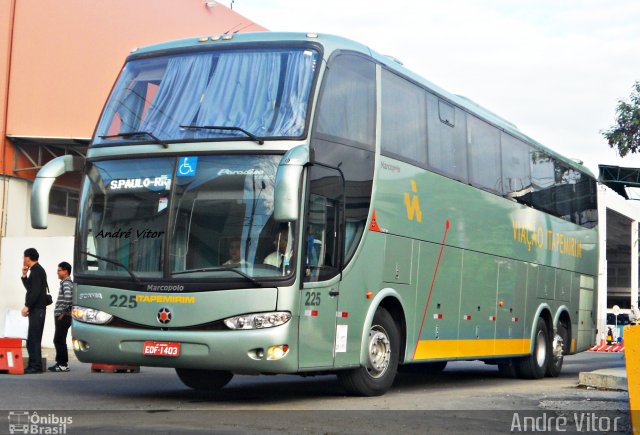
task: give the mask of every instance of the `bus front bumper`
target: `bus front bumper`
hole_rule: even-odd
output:
[[[219,370],[248,374],[271,373],[294,373],[298,371],[297,350],[297,329],[292,318],[287,324],[275,327],[253,330],[215,331],[182,331],[129,329],[84,323],[73,320],[72,335],[76,357],[82,362],[108,364]],[[171,343],[179,343],[179,351],[177,356],[156,356],[144,355],[145,342]]]

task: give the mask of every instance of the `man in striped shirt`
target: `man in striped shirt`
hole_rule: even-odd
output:
[[[56,350],[56,364],[48,368],[49,371],[56,372],[69,372],[68,361],[68,354],[66,338],[69,329],[71,325],[71,311],[73,287],[73,283],[70,277],[72,268],[68,262],[59,263],[57,271],[58,277],[61,281],[58,296],[56,302],[54,313],[55,324],[54,343]]]

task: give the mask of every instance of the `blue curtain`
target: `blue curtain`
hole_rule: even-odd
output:
[[[148,110],[148,113],[141,125],[139,130],[152,132],[160,138],[177,138],[182,136],[180,125],[191,124],[198,110],[211,68],[212,62],[212,56],[194,55],[177,57],[170,60],[156,95]]]
[[[181,129],[179,125],[220,126],[240,127],[260,137],[301,136],[305,125],[308,99],[314,76],[317,53],[309,50],[286,51],[206,53],[174,57],[169,60],[155,97],[139,127],[133,128],[135,122],[131,115],[124,114],[123,131],[137,130],[150,132],[162,139],[181,139],[215,137],[234,135],[240,137],[245,135],[234,131],[198,130]],[[132,102],[122,101],[120,109],[141,117],[143,99],[138,96],[139,92],[131,92]]]
[[[280,56],[273,53],[231,53],[220,55],[217,67],[207,88],[203,100],[203,106],[198,114],[196,124],[201,125],[232,126],[241,127],[259,136],[267,135],[274,113],[274,105],[276,101],[280,71]]]
[[[313,71],[315,67],[315,56],[312,52],[306,51],[304,52],[293,52],[289,54],[285,78],[284,92],[273,130],[272,136],[298,136],[302,134],[306,120],[306,111],[308,99],[314,75]]]

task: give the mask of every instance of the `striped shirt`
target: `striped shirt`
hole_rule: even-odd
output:
[[[71,310],[73,289],[73,282],[69,276],[60,282],[60,286],[58,295],[54,311],[54,315],[56,318],[65,313],[69,314]]]

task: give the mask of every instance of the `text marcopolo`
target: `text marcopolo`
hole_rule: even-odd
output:
[[[154,292],[171,292],[173,291],[180,292],[184,291],[184,286],[182,285],[162,285],[148,284],[147,287],[147,291]]]

